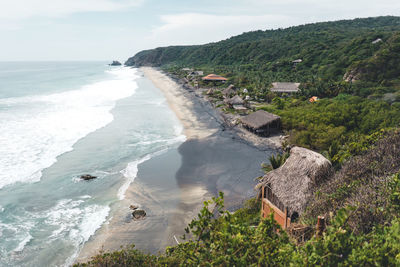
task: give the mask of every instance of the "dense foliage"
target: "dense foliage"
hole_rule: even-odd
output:
[[[398,127],[400,119],[400,17],[380,17],[311,24],[275,30],[249,32],[220,42],[197,46],[176,46],[144,51],[139,53],[127,61],[128,65],[150,65],[161,66],[178,75],[186,75],[179,70],[185,66],[225,75],[235,87],[246,87],[251,100],[266,104],[257,107],[280,115],[283,122],[283,128],[290,136],[288,143],[313,149],[322,153],[336,164],[340,164],[351,156],[366,150],[383,128]],[[300,93],[291,97],[280,97],[268,90],[274,81],[294,81],[302,83]],[[309,104],[308,98],[315,95],[322,100]],[[293,64],[294,59],[302,59],[301,63]],[[200,80],[200,87],[209,87]]]
[[[400,55],[398,51],[400,44],[399,36],[400,26],[400,17],[382,17],[309,24],[284,29],[248,32],[219,42],[197,46],[173,46],[143,51],[128,60],[125,64],[140,66],[144,65],[159,66],[172,70],[184,67],[191,67],[225,75],[235,85],[248,88],[251,94],[263,98],[272,82],[278,81],[299,82],[303,83],[303,94],[307,96],[317,95],[321,97],[334,96],[341,92],[354,93],[361,95],[377,93],[381,94],[392,90],[387,88],[394,84],[398,84],[398,77],[400,73]],[[350,73],[366,82],[362,87],[343,82],[343,77]],[[292,63],[297,59],[301,59],[302,63]],[[379,39],[383,41],[374,43]]]
[[[349,219],[348,223],[353,232],[369,232],[374,226],[387,224],[399,214],[398,197],[400,193],[400,186],[398,173],[400,170],[400,135],[398,130],[386,132],[382,134],[383,136],[373,147],[362,154],[354,157],[345,163],[339,171],[316,189],[307,206],[307,211],[303,219],[314,224],[316,216],[321,215],[327,216],[330,212],[334,212],[348,205],[356,207],[353,216]],[[389,196],[393,196],[392,200]]]
[[[335,163],[341,163],[350,156],[359,154],[367,149],[375,141],[381,136],[382,129],[399,126],[400,120],[400,105],[396,104],[390,104],[384,101],[378,101],[342,94],[337,97],[329,99],[323,99],[315,103],[310,103],[306,100],[289,98],[283,99],[279,98],[279,102],[273,100],[272,104],[259,106],[258,108],[280,115],[282,119],[283,129],[290,133],[289,142],[293,144],[324,152],[325,156]]]
[[[213,202],[206,202],[197,219],[193,220],[186,230],[193,236],[189,241],[167,249],[165,254],[157,256],[144,254],[131,247],[117,252],[100,254],[94,257],[89,263],[75,265],[78,266],[235,266],[396,266],[400,264],[400,221],[397,217],[389,225],[376,227],[368,234],[356,235],[348,226],[348,221],[353,215],[354,208],[349,207],[339,210],[321,237],[314,237],[303,244],[296,246],[288,235],[275,222],[272,217],[259,220],[259,206],[255,200],[242,209],[233,214],[223,209],[223,195],[217,198],[213,198]],[[398,194],[392,194],[393,208],[398,208],[399,202]],[[400,188],[400,181],[397,177],[393,182],[396,193]]]
[[[259,211],[260,203],[255,200],[249,201],[245,207],[233,213],[224,210],[223,195],[208,202],[187,228],[187,242],[168,248],[164,254],[156,256],[144,254],[131,247],[116,252],[99,254],[84,266],[279,266],[400,266],[400,135],[397,129],[400,121],[400,17],[383,17],[310,24],[283,29],[249,32],[220,42],[197,46],[175,46],[143,51],[128,60],[125,64],[139,66],[147,65],[162,67],[179,76],[186,77],[187,73],[182,71],[182,67],[192,67],[210,73],[216,73],[228,77],[228,83],[240,88],[246,87],[251,100],[257,101],[256,109],[263,109],[281,116],[283,128],[289,135],[288,143],[310,148],[321,152],[335,164],[337,172],[317,188],[308,205],[307,212],[300,217],[301,223],[313,226],[318,215],[325,215],[329,224],[323,235],[298,244],[270,218],[260,220]],[[276,95],[268,90],[274,81],[302,82],[301,92],[293,96]],[[271,166],[263,166],[268,170],[279,167],[285,161],[287,154],[270,157]],[[216,102],[223,99],[221,91],[217,90],[214,97]],[[321,100],[311,103],[307,100],[311,96],[318,96]],[[199,80],[200,86],[208,86]],[[293,63],[297,59],[301,59],[300,63]]]

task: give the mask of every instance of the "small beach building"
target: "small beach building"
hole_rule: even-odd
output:
[[[191,71],[188,75],[193,76],[191,77],[202,76],[204,75],[203,71]]]
[[[263,136],[268,136],[272,133],[280,131],[281,125],[281,118],[277,115],[261,110],[259,110],[240,119],[241,120],[243,127],[252,132],[258,135]]]
[[[214,74],[210,74],[202,78],[203,81],[210,82],[210,81],[213,82],[223,82],[223,83],[227,81],[227,78]]]
[[[300,89],[299,90],[300,83],[279,82],[274,82],[273,84],[272,82],[272,87],[270,90],[271,92],[280,93],[287,93],[289,94],[298,92]]]
[[[225,99],[225,101],[229,106],[230,108],[234,108],[236,110],[244,110],[248,109],[244,106],[245,104],[245,102],[240,96],[236,95],[234,97],[227,99]]]
[[[273,211],[275,220],[285,229],[301,215],[305,210],[309,201],[318,185],[328,179],[332,173],[332,166],[330,161],[320,154],[305,148],[297,147],[293,147],[290,151],[290,156],[282,166],[274,170],[267,173],[256,187],[260,192],[259,196],[261,197],[262,201],[261,213],[264,218],[268,216]]]
[[[191,68],[186,68],[188,67],[180,69],[185,72],[191,72],[194,70]]]
[[[372,40],[372,44],[376,44],[384,41],[380,38],[377,39],[373,41]]]

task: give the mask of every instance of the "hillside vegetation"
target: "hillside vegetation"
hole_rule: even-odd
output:
[[[195,67],[210,72],[216,72],[230,78],[230,82],[247,88],[253,93],[266,93],[272,81],[294,81],[303,83],[303,94],[309,96],[316,94],[320,96],[334,96],[342,92],[353,92],[359,95],[392,91],[389,87],[394,84],[398,84],[398,78],[400,74],[400,55],[399,51],[400,43],[400,17],[384,17],[348,20],[310,24],[284,29],[248,32],[219,42],[197,46],[172,46],[143,51],[128,59],[125,64],[129,66],[154,66],[168,68]],[[342,82],[346,73],[351,73],[356,77],[368,83],[360,89],[357,85],[353,90],[351,85]],[[292,61],[297,59],[303,60],[294,67]],[[378,38],[383,41],[374,43]]]
[[[284,231],[270,218],[260,219],[260,204],[256,199],[249,200],[243,208],[233,213],[224,210],[223,195],[208,202],[187,228],[188,241],[167,249],[164,253],[157,256],[145,254],[131,247],[112,253],[101,253],[82,266],[400,266],[400,26],[400,17],[381,17],[310,24],[282,29],[250,32],[218,42],[199,46],[174,46],[143,51],[126,61],[127,66],[156,66],[184,78],[182,67],[189,67],[228,77],[228,83],[240,88],[247,87],[248,93],[241,95],[250,97],[255,109],[262,109],[281,116],[283,129],[289,137],[286,145],[293,144],[313,149],[322,153],[334,163],[335,171],[324,183],[318,186],[308,202],[306,212],[299,217],[299,223],[312,230],[308,240],[300,240]],[[294,95],[278,95],[269,91],[272,82],[302,82],[301,91]],[[322,235],[315,235],[315,224],[318,215],[324,215],[329,224]],[[287,157],[277,155],[271,163],[279,167]],[[309,96],[317,96],[321,99],[313,104],[308,101]],[[294,64],[295,59],[301,59],[300,63]]]

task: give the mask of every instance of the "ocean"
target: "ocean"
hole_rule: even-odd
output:
[[[0,266],[67,266],[73,263],[82,247],[102,224],[107,223],[112,215],[112,205],[124,198],[124,193],[137,176],[139,164],[180,145],[185,139],[180,122],[169,108],[162,93],[147,80],[138,69],[123,67],[112,67],[103,62],[0,62]],[[82,174],[90,174],[99,177],[89,182],[79,179]]]

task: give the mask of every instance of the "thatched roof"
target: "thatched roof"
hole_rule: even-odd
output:
[[[229,99],[226,99],[225,102],[231,105],[243,105],[244,103],[244,101],[240,96],[236,95],[235,96]]]
[[[224,77],[214,74],[210,74],[202,78],[203,80],[208,81],[226,81],[228,80]]]
[[[256,187],[258,190],[261,186],[269,184],[272,191],[276,196],[288,209],[289,215],[296,211],[300,215],[305,209],[314,189],[331,175],[332,167],[330,161],[320,154],[305,148],[297,147],[293,147],[290,152],[290,156],[281,167],[267,173]]]
[[[251,128],[255,129],[259,129],[277,120],[280,120],[280,117],[276,115],[262,110],[259,110],[242,118],[241,119],[242,124]]]
[[[298,92],[299,90],[300,83],[296,83],[280,82],[273,82],[272,85],[271,92],[286,93],[291,93]]]

